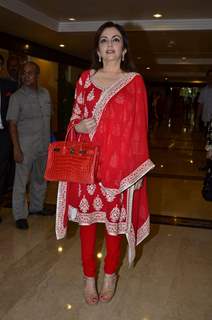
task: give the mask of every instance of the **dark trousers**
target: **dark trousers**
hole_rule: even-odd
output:
[[[6,193],[10,190],[12,189],[14,177],[15,168],[15,164],[13,158],[13,149],[12,144],[9,133],[7,130],[1,130],[0,128],[0,200],[2,196],[2,195]]]

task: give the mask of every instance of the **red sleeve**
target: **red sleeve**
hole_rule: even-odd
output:
[[[89,75],[90,70],[87,70],[82,73],[79,79],[76,84],[75,93],[74,103],[72,115],[70,121],[69,126],[72,126],[80,122],[84,117],[84,90],[85,92],[84,85],[86,80]]]

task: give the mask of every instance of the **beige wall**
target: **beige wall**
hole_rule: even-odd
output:
[[[58,111],[58,63],[45,60],[30,56],[25,56],[25,61],[27,60],[36,62],[40,67],[41,71],[39,83],[40,83],[40,85],[48,89],[52,100],[53,106],[53,112],[54,112],[52,124],[54,132],[58,130],[58,118],[57,120]],[[83,70],[80,68],[73,66],[67,66],[66,73],[66,80],[72,84],[75,87],[76,82],[78,79],[80,75]],[[7,75],[6,68],[6,62],[9,54],[8,50],[5,50],[0,48],[0,54],[2,54],[5,59],[5,64],[0,76],[4,76]]]
[[[66,78],[68,82],[69,81],[74,87],[76,84],[76,82],[78,79],[83,70],[83,69],[73,66],[68,66],[66,74]]]

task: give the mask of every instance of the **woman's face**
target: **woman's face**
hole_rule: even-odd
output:
[[[123,39],[121,34],[115,27],[105,28],[101,35],[99,39],[98,50],[97,52],[104,62],[115,61],[121,61],[122,55],[126,53],[126,49],[123,50]]]

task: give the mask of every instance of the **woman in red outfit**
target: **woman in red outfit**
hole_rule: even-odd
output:
[[[56,233],[58,239],[64,238],[66,232],[68,220],[78,222],[80,226],[81,249],[83,270],[85,282],[84,291],[85,300],[89,304],[96,304],[99,300],[106,303],[112,299],[115,289],[117,277],[116,273],[119,265],[120,245],[123,233],[127,237],[129,248],[128,253],[129,263],[132,264],[135,254],[135,248],[149,233],[149,215],[147,202],[145,174],[155,166],[149,158],[147,140],[147,104],[145,87],[141,76],[132,71],[128,53],[128,43],[126,34],[122,27],[111,22],[107,22],[100,27],[96,34],[93,66],[91,70],[83,72],[76,86],[75,104],[69,126],[74,127],[79,140],[91,141],[100,148],[100,166],[99,170],[100,182],[90,185],[63,182],[59,182],[56,223]],[[101,291],[98,295],[96,288],[96,265],[95,252],[96,230],[97,223],[105,223],[105,230],[106,248],[107,252],[104,263],[104,269],[105,275]]]

